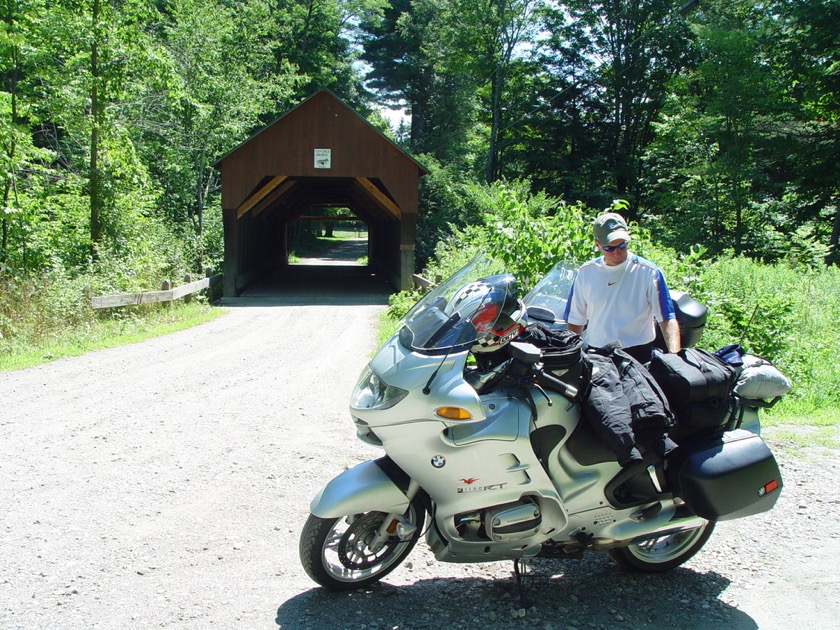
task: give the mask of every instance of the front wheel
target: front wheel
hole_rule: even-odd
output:
[[[387,514],[375,511],[344,517],[325,519],[310,514],[302,531],[299,548],[302,565],[309,576],[320,585],[333,590],[348,590],[364,587],[379,580],[396,568],[412,550],[421,534],[426,514],[416,501],[411,503],[402,519],[415,527],[413,534],[403,541],[394,534],[377,549],[371,549],[370,544],[382,526]]]
[[[612,558],[625,568],[636,572],[651,573],[656,573],[668,571],[684,563],[699,551],[707,541],[713,532],[715,523],[708,521],[703,525],[697,528],[666,535],[639,543],[609,550]]]

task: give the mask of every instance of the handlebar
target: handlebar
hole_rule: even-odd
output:
[[[552,376],[541,369],[536,371],[536,381],[538,385],[557,391],[565,396],[569,398],[574,398],[577,396],[578,392],[577,388],[562,381]]]
[[[480,393],[485,393],[493,389],[507,377],[522,385],[534,385],[538,388],[546,388],[559,393],[570,399],[576,398],[578,394],[577,388],[545,372],[540,362],[542,351],[534,345],[528,343],[514,342],[508,346],[509,359],[484,372],[475,371],[467,374],[467,381]]]
[[[545,372],[542,366],[538,361],[541,353],[537,350],[538,354],[536,356],[532,354],[521,357],[516,357],[509,363],[508,370],[514,377],[522,382],[529,382],[534,383],[539,387],[543,387],[558,392],[571,399],[575,398],[578,394],[578,389]]]

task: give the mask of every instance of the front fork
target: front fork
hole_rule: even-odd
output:
[[[396,536],[400,542],[405,542],[411,540],[417,529],[415,524],[410,522],[403,514],[391,513],[384,518],[383,523],[367,545],[371,553],[378,553],[387,542]],[[419,484],[415,480],[411,479],[406,494],[410,504],[417,494],[420,488]]]

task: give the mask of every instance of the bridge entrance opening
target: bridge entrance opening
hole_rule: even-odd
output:
[[[367,224],[356,216],[347,208],[330,208],[308,213],[291,223],[289,237],[289,265],[294,266],[369,267],[369,232]]]

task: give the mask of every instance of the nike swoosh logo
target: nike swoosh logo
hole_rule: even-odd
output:
[[[615,282],[608,282],[608,286],[612,286],[618,283],[616,282],[618,281],[613,281]]]

